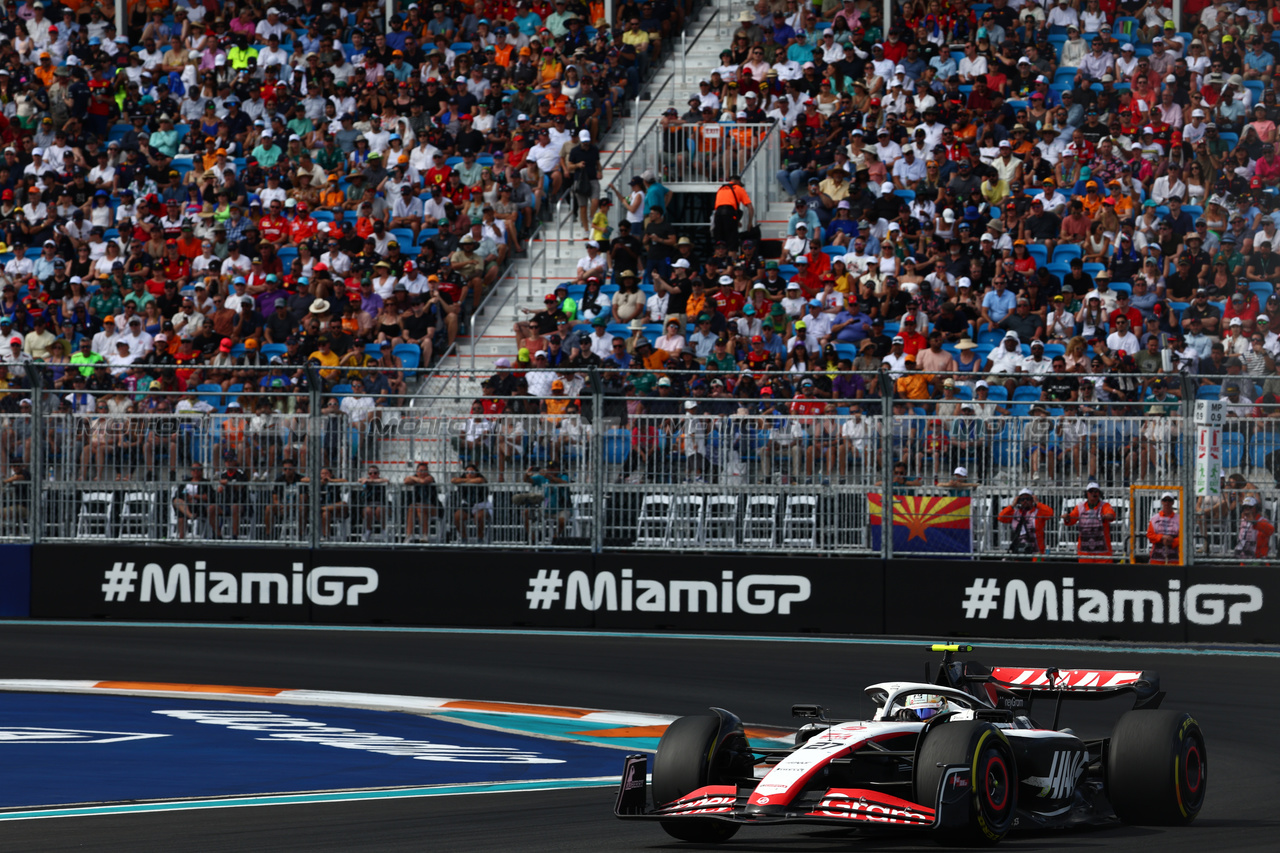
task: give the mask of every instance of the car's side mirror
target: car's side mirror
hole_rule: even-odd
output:
[[[821,721],[825,721],[825,717],[826,709],[816,704],[797,704],[792,706],[792,716],[797,718],[814,719]]]

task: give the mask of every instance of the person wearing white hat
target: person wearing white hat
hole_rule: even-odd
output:
[[[969,478],[969,470],[964,466],[956,466],[950,479],[938,482],[938,487],[948,489],[953,497],[969,497],[976,483]],[[964,405],[971,410],[973,408],[966,402]],[[957,416],[959,413],[959,405],[957,405]]]
[[[1048,522],[1055,514],[1052,508],[1045,504],[1037,501],[1029,488],[1021,488],[1014,502],[1004,507],[998,514],[998,523],[1011,526],[1011,539],[1007,548],[1011,554],[1036,555],[1045,554],[1045,532]]]
[[[1158,510],[1150,518],[1146,531],[1147,540],[1150,548],[1149,563],[1156,565],[1178,565],[1182,564],[1181,543],[1181,518],[1175,508],[1176,496],[1173,492],[1167,491],[1161,494]]]
[[[1078,563],[1112,563],[1113,550],[1110,526],[1118,519],[1114,508],[1103,499],[1100,484],[1091,481],[1087,486],[1085,500],[1069,508],[1063,515],[1063,524],[1077,527],[1079,534],[1077,549]]]
[[[902,148],[892,140],[889,130],[885,127],[877,129],[877,140],[875,146],[875,153],[886,167],[891,169],[894,164],[902,155]]]
[[[600,186],[602,171],[600,151],[593,143],[590,131],[584,128],[577,135],[578,142],[564,159],[567,176],[578,204],[579,220],[587,237],[591,235],[590,221],[597,211],[601,195]]]
[[[1270,544],[1276,529],[1273,523],[1263,516],[1262,507],[1257,497],[1249,495],[1242,500],[1240,508],[1240,516],[1235,553],[1240,559],[1257,559],[1266,558],[1269,554]]]
[[[577,280],[579,284],[585,284],[587,279],[593,276],[605,280],[607,276],[607,256],[600,251],[600,246],[597,241],[588,239],[585,244],[586,255],[577,261]]]

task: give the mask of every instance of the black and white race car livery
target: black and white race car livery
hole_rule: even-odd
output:
[[[793,716],[813,720],[797,730],[793,747],[761,748],[748,744],[741,721],[730,712],[713,707],[714,715],[680,718],[670,725],[658,745],[651,784],[647,785],[647,755],[627,756],[615,811],[619,818],[658,820],[670,835],[687,841],[712,842],[730,839],[742,826],[791,823],[931,830],[950,843],[998,843],[1011,829],[1066,827],[1115,821],[1149,825],[1177,825],[1192,822],[1203,806],[1207,781],[1207,753],[1201,728],[1189,714],[1158,709],[1163,698],[1155,672],[1040,669],[993,667],[954,659],[954,653],[973,651],[970,646],[934,645],[945,656],[937,677],[926,681],[881,683],[865,688],[877,709],[871,720],[831,720],[818,705],[793,705]],[[1085,740],[1059,724],[1063,700],[1107,698],[1129,694],[1135,702],[1105,739]],[[1037,699],[1052,715],[1052,725],[1043,726],[1030,716]]]

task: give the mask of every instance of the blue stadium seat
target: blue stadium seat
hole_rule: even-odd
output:
[[[1048,265],[1048,258],[1047,249],[1043,244],[1033,243],[1027,246],[1028,252],[1036,261],[1038,267]]]
[[[608,430],[605,437],[605,446],[604,451],[606,464],[621,464],[627,460],[631,447],[631,432],[626,429],[615,429]]]
[[[1204,385],[1197,389],[1196,400],[1211,400],[1215,401],[1220,399],[1221,395],[1221,385]]]
[[[284,344],[270,343],[268,344],[262,344],[259,351],[264,358],[268,359],[272,356],[285,356],[288,347]]]
[[[395,346],[393,352],[399,358],[406,369],[415,369],[420,366],[421,358],[421,350],[417,345],[411,344],[400,344]]]
[[[1121,16],[1116,18],[1113,24],[1113,36],[1118,40],[1122,42],[1136,42],[1141,25],[1136,18],[1125,16]]]
[[[1244,439],[1242,435],[1236,432],[1226,431],[1223,435],[1223,442],[1222,465],[1224,469],[1239,468],[1244,458]]]
[[[214,383],[199,384],[196,389],[199,393],[199,400],[208,404],[220,410],[222,406],[222,386]]]
[[[1059,244],[1054,248],[1053,263],[1068,263],[1072,259],[1082,257],[1082,248],[1077,244]]]

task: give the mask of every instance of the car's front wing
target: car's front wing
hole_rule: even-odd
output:
[[[820,798],[806,797],[802,802],[779,804],[750,803],[752,789],[728,785],[713,785],[696,790],[671,803],[657,804],[651,810],[648,803],[647,754],[626,756],[614,814],[619,818],[671,821],[685,819],[712,819],[747,825],[773,825],[784,823],[929,829],[966,827],[970,819],[970,768],[964,764],[947,768],[933,806],[918,804],[873,789],[834,788],[823,791]]]

